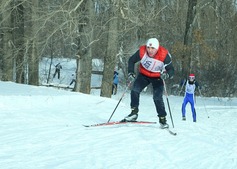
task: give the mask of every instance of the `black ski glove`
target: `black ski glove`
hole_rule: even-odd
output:
[[[131,83],[134,82],[135,78],[136,77],[134,73],[129,73],[128,76],[129,83],[130,81]]]

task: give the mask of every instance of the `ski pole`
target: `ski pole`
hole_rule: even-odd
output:
[[[180,88],[179,96],[180,96],[183,89],[185,82],[186,84],[186,78],[182,83],[181,90]]]
[[[108,121],[106,122],[110,122],[111,119],[116,110],[124,96],[130,86],[132,82],[130,80],[128,84],[129,85],[127,85],[125,90],[120,99],[112,113]]]
[[[208,113],[206,109],[205,102],[204,103],[203,99],[201,99],[203,103],[207,117],[209,118],[209,117]],[[203,97],[199,88],[198,89],[199,93],[202,98],[203,98]]]
[[[166,96],[167,103],[169,110],[171,120],[173,128],[174,128],[173,118],[172,117],[171,111],[169,103],[167,89],[166,88],[166,84],[164,79],[162,79],[163,81],[165,94]]]

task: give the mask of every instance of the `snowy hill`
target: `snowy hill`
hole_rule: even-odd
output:
[[[44,87],[31,86],[0,81],[0,117],[1,121],[0,126],[0,165],[2,169],[113,169],[228,169],[235,169],[237,166],[237,116],[236,112],[237,108],[237,99],[227,100],[229,99],[205,98],[197,97],[196,109],[197,111],[197,123],[192,122],[190,106],[187,106],[187,121],[181,121],[181,106],[183,97],[168,96],[175,127],[171,129],[178,133],[177,136],[172,136],[165,130],[159,129],[159,124],[143,125],[128,125],[86,128],[81,125],[86,124],[90,124],[106,122],[109,118],[122,94],[120,92],[111,99],[101,97],[94,95],[88,95]],[[148,94],[142,94],[139,116],[139,120],[152,121],[158,121],[153,103],[152,96]],[[123,99],[111,120],[112,121],[120,120],[130,112],[129,106],[130,102],[129,92]],[[168,115],[168,123],[171,125],[170,117]],[[168,114],[168,108],[166,108]]]

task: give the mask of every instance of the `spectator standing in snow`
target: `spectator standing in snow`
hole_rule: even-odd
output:
[[[139,50],[129,58],[128,65],[128,77],[130,82],[134,82],[131,91],[131,100],[130,104],[132,112],[121,121],[135,121],[138,117],[138,111],[140,94],[143,89],[151,83],[153,88],[153,99],[159,119],[159,122],[162,128],[167,128],[170,126],[166,122],[166,115],[167,115],[164,104],[163,97],[164,84],[163,81],[165,79],[172,78],[174,74],[174,69],[172,63],[171,56],[168,51],[165,47],[159,45],[159,41],[155,38],[152,38],[147,41],[146,45],[140,46]],[[140,60],[139,72],[136,78],[134,70],[135,63],[139,62]]]
[[[118,76],[118,72],[116,71],[114,71],[113,81],[112,90],[112,94],[116,95],[117,91],[118,82],[119,82]]]
[[[193,122],[196,122],[196,116],[195,103],[194,98],[195,90],[196,88],[200,88],[198,82],[195,81],[195,76],[194,74],[190,74],[188,78],[188,80],[181,82],[184,83],[180,85],[185,86],[185,94],[184,99],[182,105],[182,120],[186,120],[186,107],[187,103],[190,103],[191,107],[192,114],[193,120]]]
[[[62,68],[61,64],[59,62],[55,67],[55,72],[53,76],[54,79],[56,75],[58,75],[58,79],[60,79],[60,71]]]

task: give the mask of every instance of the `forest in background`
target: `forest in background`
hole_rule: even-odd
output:
[[[0,80],[35,85],[39,85],[39,63],[43,57],[54,58],[69,58],[77,60],[75,92],[90,93],[92,69],[92,59],[96,58],[102,59],[104,63],[101,90],[101,96],[107,97],[111,97],[111,90],[114,67],[121,69],[125,76],[124,83],[126,82],[127,74],[127,60],[148,38],[155,37],[159,40],[161,45],[168,49],[172,56],[173,62],[175,69],[175,77],[171,80],[167,80],[168,89],[172,88],[173,84],[177,83],[182,79],[187,77],[189,73],[194,73],[197,79],[202,86],[202,94],[206,96],[231,97],[236,96],[237,82],[236,66],[237,47],[237,0],[231,0],[117,0],[53,0],[49,1],[43,0],[1,0],[0,7]]]

